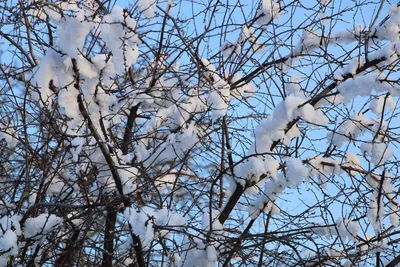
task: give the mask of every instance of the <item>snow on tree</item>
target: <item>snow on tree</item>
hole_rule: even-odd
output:
[[[109,0],[12,0],[0,2],[0,266],[355,266],[395,266],[400,263],[399,244],[399,156],[400,125],[398,101],[400,94],[400,5],[393,1],[299,1],[259,0],[255,1]]]

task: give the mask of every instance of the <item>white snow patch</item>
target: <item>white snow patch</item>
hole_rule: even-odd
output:
[[[139,10],[145,15],[147,19],[150,19],[154,17],[155,13],[156,4],[157,4],[155,0],[138,0],[137,2]]]
[[[276,2],[272,0],[262,0],[262,4],[261,8],[257,10],[257,12],[256,17],[261,16],[257,21],[258,24],[264,26],[262,25],[267,25],[272,20],[278,20],[280,17],[280,8],[279,3]]]
[[[45,235],[53,230],[55,227],[63,222],[63,219],[52,214],[41,214],[38,216],[33,218],[29,218],[25,221],[24,228],[24,234],[25,238],[36,238],[34,237]]]

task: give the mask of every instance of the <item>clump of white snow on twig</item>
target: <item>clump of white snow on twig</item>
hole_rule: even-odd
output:
[[[183,217],[176,213],[173,213],[166,208],[162,209],[154,209],[150,207],[144,207],[140,210],[136,210],[132,208],[129,208],[124,211],[124,215],[132,227],[132,231],[135,235],[139,236],[142,242],[144,247],[149,246],[155,237],[155,233],[156,226],[160,226],[181,227],[185,225],[186,221]],[[167,233],[168,235],[168,231],[161,230],[160,233],[164,237]]]
[[[280,8],[279,3],[276,2],[272,0],[262,0],[262,5],[257,11],[257,17],[260,16],[260,18],[256,22],[260,25],[267,25],[272,20],[281,18],[280,17]]]
[[[149,19],[153,18],[155,14],[156,2],[155,0],[138,0],[137,2],[139,10]]]
[[[63,222],[63,219],[52,214],[47,214],[43,213],[45,214],[41,214],[38,216],[33,218],[29,218],[25,221],[24,228],[24,236],[27,238],[33,238],[37,236],[39,237],[43,235],[45,235],[54,229],[55,227]]]

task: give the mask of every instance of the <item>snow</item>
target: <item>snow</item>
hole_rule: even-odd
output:
[[[254,86],[250,83],[247,83],[241,86],[237,86],[231,89],[230,94],[230,101],[234,99],[233,98],[239,99],[239,100],[243,98],[252,96],[255,91],[255,90]],[[232,77],[231,82],[234,83],[242,78],[242,77],[240,74],[236,74]]]
[[[124,266],[129,266],[134,263],[134,260],[130,258],[126,258],[128,259],[125,259],[124,264]]]
[[[377,97],[372,101],[371,102],[369,107],[372,112],[377,115],[381,115],[383,110],[388,110],[391,112],[393,112],[396,106],[397,105],[395,100],[389,95],[385,96],[382,95]]]
[[[389,203],[389,218],[391,223],[394,227],[398,227],[400,223],[400,219],[399,210],[398,204],[396,199],[394,199],[390,202]],[[396,203],[393,203],[394,202]]]
[[[4,234],[0,236],[0,249],[1,253],[0,258],[0,266],[7,266],[8,258],[8,257],[13,256],[17,256],[19,251],[19,249],[17,241],[17,236],[14,231],[10,230],[7,230]]]
[[[181,75],[189,65],[184,59],[180,70],[178,61],[168,69],[171,59],[166,55],[155,61],[148,52],[138,61],[140,39],[146,40],[145,35],[124,9],[115,6],[110,14],[89,23],[90,17],[71,4],[72,16],[63,17],[50,6],[44,8],[57,28],[56,43],[62,54],[50,48],[32,74],[32,83],[39,87],[40,94],[33,97],[60,108],[61,115],[65,118],[67,138],[62,145],[69,148],[70,153],[62,164],[70,166],[83,160],[90,163],[82,163],[74,169],[77,174],[96,166],[99,175],[88,190],[90,201],[115,190],[115,182],[101,152],[82,121],[77,101],[79,94],[83,96],[93,123],[101,135],[99,121],[103,118],[106,131],[103,142],[109,149],[123,186],[123,195],[133,195],[138,187],[139,170],[130,164],[134,160],[147,175],[151,186],[156,187],[161,202],[170,204],[168,198],[173,195],[174,184],[184,182],[179,161],[192,151],[187,168],[201,163],[192,159],[206,142],[215,140],[209,129],[220,126],[220,118],[232,112],[241,112],[239,106],[243,103],[253,106],[253,102],[247,102],[256,90],[256,81],[231,88],[231,84],[239,81],[246,72],[247,64],[237,68],[216,67],[220,62],[214,58],[201,60],[198,84],[194,85],[190,75]],[[267,107],[274,106],[272,113],[262,114],[263,119],[254,132],[254,142],[250,144],[239,136],[232,139],[234,143],[243,141],[247,154],[235,145],[233,173],[225,174],[224,190],[228,199],[239,185],[254,185],[246,188],[245,193],[232,213],[235,217],[225,226],[232,230],[242,222],[241,215],[248,210],[249,219],[257,219],[259,214],[269,212],[276,214],[289,211],[281,203],[285,201],[284,190],[298,187],[310,176],[319,176],[323,194],[328,179],[338,178],[336,174],[343,174],[341,166],[361,169],[370,163],[382,167],[396,152],[383,135],[389,124],[387,111],[394,112],[396,107],[395,97],[400,95],[400,86],[387,83],[389,73],[357,73],[357,69],[364,63],[361,57],[353,56],[354,50],[343,63],[345,67],[335,74],[334,80],[338,86],[331,96],[323,98],[317,105],[305,104],[311,101],[307,83],[310,78],[301,69],[283,73],[280,85],[285,92],[280,103],[274,101],[280,97],[272,91]],[[180,241],[182,229],[187,223],[185,218],[169,209],[151,206],[126,208],[123,215],[132,227],[132,232],[141,238],[145,251],[159,237],[170,235],[165,242],[177,242],[178,251],[167,251],[172,262],[186,266],[214,266],[220,255],[224,255],[223,242],[224,226],[218,220],[221,211],[211,209],[200,197],[195,216],[190,211],[184,210],[197,225],[185,228],[190,235],[184,239],[189,247],[178,247]],[[378,176],[375,168],[362,178],[356,177],[351,182],[361,181],[370,186],[371,197],[367,216],[376,232],[383,230],[383,218],[397,228],[399,224],[398,204],[394,197],[396,186],[395,179]],[[223,43],[220,50],[225,57],[241,51],[243,46],[257,50],[270,41],[264,38],[270,33],[264,32],[258,44],[255,35],[267,30],[264,26],[280,18],[280,1],[262,0],[257,14],[262,16],[256,21],[261,26],[256,30],[248,24],[243,26],[237,41]],[[348,43],[360,39],[367,32],[363,26],[325,36],[304,24],[305,31],[283,66],[300,68],[308,64],[294,64],[306,51],[313,58],[313,50],[330,43]],[[350,243],[356,242],[363,222],[353,221],[349,218],[338,218],[333,225],[315,225],[313,232],[327,238],[335,235]],[[43,214],[26,220],[23,231],[25,238],[39,239],[63,223],[63,219],[52,214]],[[18,239],[21,233],[17,219],[15,228],[2,225],[11,218],[3,217],[0,221],[3,230],[0,239],[0,250],[10,250],[0,257],[0,266],[10,257],[18,255]],[[117,148],[123,135],[126,117],[125,111],[140,103],[140,107],[134,127],[133,148],[127,156]],[[327,140],[337,147],[332,157],[326,158],[321,156],[326,147],[309,148],[305,134],[313,130],[315,124],[319,129],[331,131]],[[399,42],[399,8],[391,6],[391,20],[371,31],[382,40]],[[356,104],[357,96],[370,100],[369,109],[378,119],[369,118],[368,111],[351,115],[356,108],[341,109],[337,114],[344,114],[344,122],[335,129],[326,129],[332,126],[335,112],[348,103]],[[397,62],[400,45],[391,43],[368,55],[369,60],[385,58],[380,66],[384,67]],[[61,193],[73,178],[58,174],[45,180],[49,199]],[[142,15],[149,19],[155,18],[158,3],[154,0],[138,0],[137,5]],[[0,124],[0,136],[12,145],[17,144],[17,133],[13,126]],[[90,31],[104,46],[99,55],[97,46],[87,56],[85,42]],[[132,68],[135,76],[133,87],[119,86],[118,81],[124,78],[128,68]],[[72,59],[76,59],[80,77],[81,92],[73,87]],[[305,142],[299,148],[309,152],[295,154],[290,147],[292,140],[303,134]],[[337,258],[348,250],[332,247],[323,253]],[[361,150],[358,154],[339,150],[345,145],[353,145]],[[191,177],[214,171],[215,165],[211,163]],[[155,66],[163,77],[158,77],[154,86],[149,88]],[[35,187],[29,196],[29,205],[33,205],[39,193]],[[274,155],[270,157],[271,145],[276,141],[282,142]],[[331,0],[320,0],[316,7],[326,9]],[[180,231],[159,230],[156,226],[175,227]],[[374,245],[384,250],[386,240]],[[49,89],[50,80],[55,85],[57,93]],[[173,7],[173,0],[159,2]],[[382,195],[380,201],[376,192],[380,185]],[[300,121],[287,130],[288,122]],[[254,116],[249,119],[250,123],[261,120]],[[201,186],[203,179],[196,179],[196,186]],[[200,191],[188,192],[197,198]],[[316,156],[310,156],[310,149],[315,150]],[[66,215],[73,221],[75,213]],[[269,97],[265,92],[257,92],[264,97]],[[130,258],[124,262],[130,264],[134,261]],[[260,106],[254,105],[254,110],[260,110]],[[354,151],[354,147],[349,148],[345,151]],[[386,120],[380,119],[383,112]],[[251,58],[245,62],[254,63]]]
[[[82,148],[86,140],[84,139],[86,138],[78,137],[74,137],[71,142],[72,147],[73,147],[70,152],[71,152],[72,157],[72,161],[74,162],[78,162],[78,159],[80,152],[81,154]]]
[[[247,181],[257,182],[262,175],[266,175],[275,179],[277,179],[277,170],[280,164],[270,156],[263,157],[257,156],[253,156],[243,162],[234,167],[234,172],[237,177],[237,182],[244,185],[247,179]]]
[[[98,72],[92,64],[86,59],[81,55],[80,55],[76,58],[77,62],[77,65],[80,73],[90,79],[97,77],[99,74]]]
[[[156,4],[157,4],[155,0],[138,0],[137,2],[139,10],[145,15],[147,19],[150,19],[154,17],[155,13]]]
[[[332,0],[321,0],[319,1],[321,5],[325,6],[329,4],[331,1]]]
[[[173,267],[174,266],[178,266],[179,262],[180,264],[182,260],[180,256],[176,253],[172,253],[171,262]]]
[[[297,45],[292,52],[293,57],[294,56],[298,56],[305,52],[309,53],[313,51],[315,48],[319,47],[321,42],[321,38],[317,33],[312,30],[309,29],[304,31],[300,41]]]
[[[321,224],[315,223],[311,225],[313,233],[317,234],[316,235],[324,237],[330,239],[335,232],[336,232],[334,228],[330,226],[328,226]]]
[[[241,48],[239,44],[234,44],[228,41],[229,42],[225,42],[221,45],[220,50],[222,53],[224,57],[226,57],[230,56],[233,52],[238,55],[242,54],[241,53]]]
[[[250,218],[255,219],[258,217],[261,212],[269,212],[269,211],[273,214],[280,214],[280,209],[274,202],[279,195],[284,191],[286,186],[287,186],[287,182],[281,172],[277,180],[271,179],[264,183],[264,192],[249,206],[248,211]]]
[[[343,102],[346,104],[354,100],[358,96],[370,96],[373,90],[380,92],[387,92],[394,96],[400,96],[400,89],[398,85],[394,84],[390,84],[384,80],[388,79],[386,78],[384,73],[371,72],[366,74],[362,73],[362,76],[357,76],[351,79],[346,80],[338,85],[337,89],[343,97]],[[392,52],[392,50],[388,52],[386,48],[382,48],[382,49],[375,53],[370,55],[370,60],[385,57],[389,65],[397,60],[396,52]],[[390,108],[395,104],[390,99],[388,104]],[[348,67],[347,71],[351,71],[355,73],[354,67]],[[375,104],[379,104],[376,101]]]
[[[286,174],[288,179],[289,185],[292,186],[296,187],[300,185],[302,181],[302,179],[308,176],[309,172],[308,168],[304,166],[301,160],[297,158],[286,158],[286,162],[287,170]]]
[[[367,174],[365,177],[366,180],[368,184],[371,188],[378,189],[379,185],[380,176],[379,178],[377,175],[371,174]]]
[[[99,71],[102,70],[105,74],[112,75],[116,73],[116,71],[114,67],[114,64],[110,61],[111,60],[107,61],[107,55],[105,54],[98,54],[92,58],[91,59],[95,68]]]
[[[214,66],[206,59],[202,59],[202,63],[203,63],[207,70],[206,74],[207,76],[207,80],[211,82],[209,90],[210,92],[206,100],[206,102],[210,104],[213,111],[212,114],[212,120],[214,121],[219,118],[225,115],[229,104],[230,94],[230,87],[228,83],[217,74]]]
[[[336,225],[338,234],[342,239],[344,242],[347,238],[348,239],[352,240],[354,242],[358,239],[356,238],[357,234],[361,229],[358,223],[352,221],[345,218],[340,218],[336,221]]]
[[[182,132],[175,133],[168,134],[166,141],[159,147],[153,150],[152,149],[148,150],[143,146],[139,147],[140,151],[138,153],[142,159],[147,159],[144,164],[152,164],[159,163],[175,159],[184,156],[187,151],[191,149],[194,149],[198,141],[197,132],[197,128],[194,122],[192,122],[180,131]]]
[[[342,170],[340,166],[340,162],[332,158],[325,158],[319,155],[317,156],[313,156],[309,157],[308,163],[310,166],[310,176],[318,176],[320,180],[322,188],[326,188],[327,184],[327,177],[338,174],[342,173]]]
[[[210,245],[212,246],[207,246],[206,251],[207,256],[207,260],[211,262],[216,262],[218,258],[218,255],[216,250],[214,246]]]
[[[0,141],[3,140],[5,140],[6,144],[9,148],[13,148],[17,145],[18,141],[18,134],[16,130],[10,125],[11,126],[8,126],[4,124],[0,121]]]
[[[383,163],[385,163],[393,154],[392,149],[385,143],[381,143],[383,142],[379,143],[373,143],[371,152],[372,162],[376,165]]]
[[[40,95],[37,95],[34,91],[33,98],[37,100],[41,99],[45,102],[52,103],[54,93],[50,90],[49,85],[52,79],[54,86],[62,88],[72,83],[74,81],[72,70],[65,67],[64,62],[71,62],[70,58],[64,57],[52,50],[47,50],[46,55],[42,58],[41,62],[33,71],[32,84],[38,86],[39,88]]]
[[[301,91],[302,88],[301,88],[300,84],[302,77],[301,75],[291,75],[290,80],[289,82],[285,84],[285,88],[286,90],[289,94],[293,94],[295,96],[304,98],[305,97],[304,92]]]
[[[215,267],[216,263],[215,261],[211,261],[208,256],[206,247],[204,249],[204,244],[202,240],[201,240],[196,237],[194,237],[194,243],[195,243],[194,247],[189,248],[185,251],[187,251],[182,258],[184,258],[184,263],[183,261],[181,266],[180,264],[179,266],[186,267],[194,267],[192,266],[201,267]],[[215,258],[214,250],[213,252],[211,247],[210,250],[209,248],[210,254],[209,254],[211,259]]]
[[[122,185],[123,193],[125,195],[129,195],[133,193],[136,189],[136,182],[138,174],[138,170],[134,167],[128,167],[120,166],[118,169],[118,173],[120,177]]]
[[[328,139],[335,145],[339,147],[343,146],[349,139],[357,139],[363,135],[363,134],[369,130],[369,126],[373,121],[361,114],[355,114],[348,119],[335,131],[328,134]]]
[[[69,86],[69,87],[60,90],[58,94],[58,103],[59,105],[67,116],[72,119],[80,117],[80,113],[77,99],[80,92],[75,88],[73,86]]]
[[[358,169],[361,167],[361,163],[360,159],[356,154],[349,152],[348,151],[345,155],[345,163],[343,166],[349,167],[351,168]],[[354,175],[357,172],[353,171],[349,171],[351,172],[349,173]]]
[[[17,236],[21,235],[21,230],[19,222],[22,218],[22,216],[20,215],[14,215],[12,216],[5,216],[0,219],[0,224],[3,230],[4,228],[5,232],[6,230],[15,229],[14,231]]]
[[[223,241],[221,238],[223,235],[223,226],[219,223],[218,218],[219,212],[215,210],[211,210],[211,217],[209,212],[203,213],[202,220],[202,227],[204,234],[202,233],[198,236],[193,236],[190,240],[186,240],[186,236],[184,242],[185,246],[183,251],[187,251],[180,258],[185,259],[182,266],[189,267],[193,266],[206,267],[214,267],[218,258],[219,250],[223,245]],[[202,240],[206,239],[206,234],[211,241],[206,243]],[[212,226],[210,229],[210,224]],[[209,231],[212,229],[211,233]]]
[[[258,24],[264,26],[262,25],[267,25],[272,20],[278,20],[280,17],[280,8],[279,3],[277,3],[272,0],[262,0],[262,4],[261,8],[257,10],[257,12],[256,17],[261,16],[257,21]]]
[[[381,238],[380,242],[375,237],[370,235],[366,233],[363,239],[359,241],[357,245],[360,247],[360,251],[371,255],[375,255],[377,252],[381,252],[388,248],[387,239],[385,238]]]
[[[12,216],[5,216],[0,219],[1,232],[0,237],[0,266],[6,266],[10,256],[17,256],[19,252],[18,236],[22,235],[21,234],[21,230],[19,222],[23,216],[17,215]]]
[[[83,10],[79,9],[74,15],[74,17],[64,17],[64,19],[60,19],[57,26],[57,40],[56,44],[60,49],[62,51],[71,57],[76,58],[78,54],[78,49],[82,49],[87,35],[94,26],[94,23],[90,23],[85,20],[84,14]],[[71,29],[75,29],[72,32]]]
[[[336,32],[337,33],[332,33],[329,39],[329,43],[342,44],[340,45],[347,44],[357,41],[359,37],[360,31],[358,24],[357,26],[356,24],[355,29],[351,30],[345,29],[347,30]]]
[[[186,221],[183,217],[176,213],[172,213],[172,212],[165,208],[161,209],[154,209],[150,207],[143,207],[140,211],[133,208],[128,208],[124,210],[124,216],[132,227],[132,231],[135,235],[139,236],[142,242],[143,247],[148,248],[152,241],[155,237],[155,230],[154,226],[163,226],[178,227],[182,227],[186,225]],[[161,236],[165,236],[169,232],[163,232]]]
[[[322,110],[316,110],[311,104],[307,104],[300,108],[299,111],[298,115],[305,121],[313,124],[320,125],[324,125],[329,123],[329,121],[327,117],[320,111]]]
[[[55,227],[63,222],[63,219],[52,214],[47,214],[43,213],[38,216],[33,218],[29,218],[25,221],[23,233],[26,239],[27,238],[34,238],[42,236],[40,235],[45,235],[52,231]]]
[[[334,235],[340,237],[342,242],[347,242],[345,241],[349,240],[355,243],[358,241],[357,235],[361,230],[360,225],[355,221],[353,221],[347,218],[339,217],[333,226],[316,223],[311,225],[313,232],[317,235],[330,239]]]
[[[357,57],[355,58],[353,58],[345,68],[343,71],[344,76],[346,74],[348,74],[355,75],[357,70],[359,66],[363,65],[363,60],[361,58]]]
[[[394,202],[398,203],[397,202],[397,200],[394,195],[396,191],[392,181],[393,177],[392,173],[388,172],[387,172],[385,176],[382,184],[382,188],[381,190],[385,193],[387,198],[391,199],[391,203]]]
[[[61,193],[64,188],[65,184],[59,177],[55,176],[56,177],[53,177],[47,189],[46,194],[48,196],[57,196]]]
[[[362,153],[371,157],[371,160],[373,164],[377,165],[384,164],[393,154],[392,150],[386,143],[380,142],[368,143],[366,142],[361,145],[360,149]]]
[[[349,79],[340,84],[337,89],[343,97],[343,102],[346,104],[353,100],[358,96],[367,96],[371,95],[373,89],[374,89],[379,74],[375,73],[369,73],[364,75],[355,77],[354,79]]]
[[[297,125],[297,124],[292,127],[287,132],[283,137],[283,141],[282,139],[283,144],[288,145],[290,145],[292,139],[293,139],[301,135],[301,134]]]
[[[389,7],[389,9],[390,19],[383,24],[381,25],[376,26],[374,30],[372,30],[378,37],[379,39],[384,40],[389,40],[393,42],[397,42],[399,41],[400,23],[400,8],[398,5],[394,4]]]
[[[229,199],[235,191],[237,187],[237,183],[232,178],[230,181],[229,179],[229,184],[225,191],[225,195],[227,199]]]
[[[202,218],[202,229],[207,231],[212,229],[213,232],[217,231],[218,232],[222,230],[223,230],[223,225],[219,222],[218,218],[219,214],[219,211],[215,210],[212,210],[211,213],[211,217],[209,212],[204,212]],[[210,220],[211,218],[211,222]]]
[[[172,189],[174,185],[177,180],[177,175],[175,174],[167,174],[160,177],[155,181],[155,185],[156,185],[160,193],[164,194],[168,194]]]
[[[116,73],[122,73],[133,64],[136,63],[137,58],[139,54],[137,45],[139,40],[136,34],[132,33],[130,29],[123,26],[120,22],[125,22],[124,12],[123,9],[115,5],[112,10],[111,14],[105,16],[100,27],[102,37],[106,43],[108,47],[112,53],[111,61],[113,64]],[[135,26],[135,21],[131,18],[129,19],[131,26]]]
[[[61,20],[62,18],[61,14],[57,11],[58,10],[50,5],[47,5],[42,8],[42,9],[44,13],[48,15],[51,20],[57,22]],[[43,17],[44,18],[45,18],[44,14]],[[39,10],[38,12],[40,12]]]
[[[286,113],[288,121],[290,121],[298,117],[298,116],[302,118],[304,120],[311,123],[324,125],[324,124],[328,123],[328,121],[325,115],[319,110],[315,110],[313,106],[309,104],[304,105],[302,104],[307,100],[301,97],[290,96],[285,99],[285,105]],[[303,105],[302,107],[299,108],[300,105]]]
[[[384,58],[387,65],[395,65],[399,57],[398,52],[398,48],[399,50],[400,43],[392,43],[390,44],[384,45],[383,47],[368,55],[368,59],[371,60],[380,59]]]
[[[143,207],[143,211],[138,211],[131,209],[127,209],[123,212],[125,217],[131,225],[133,234],[139,236],[142,242],[143,247],[149,246],[151,242],[154,238],[154,232],[153,223],[151,218],[155,211],[147,207]]]
[[[361,164],[360,160],[356,154],[349,152],[348,151],[345,155],[346,163],[349,166],[351,166],[356,168],[360,166],[361,166]]]
[[[36,201],[37,195],[37,193],[31,193],[29,196],[28,200],[29,206],[33,205]]]
[[[240,39],[242,41],[248,41],[252,43],[254,42],[256,38],[255,37],[255,29],[252,27],[247,27],[247,25],[243,25],[241,34]]]
[[[369,207],[367,212],[367,216],[375,232],[375,234],[377,234],[381,231],[382,227],[382,222],[384,214],[384,205],[382,196],[381,195],[379,206],[379,211],[378,208],[378,194],[379,193],[375,192],[371,194]]]
[[[301,97],[295,96],[288,96],[286,99],[278,104],[272,113],[269,118],[262,120],[255,130],[256,141],[252,146],[249,153],[261,153],[270,152],[270,148],[273,141],[284,139],[289,140],[285,133],[286,126],[291,121],[299,117],[309,123],[324,125],[329,122],[325,115],[319,110],[308,104],[302,105],[308,100]],[[297,137],[300,133],[297,129],[289,133],[291,138]],[[288,144],[288,140],[284,143]]]

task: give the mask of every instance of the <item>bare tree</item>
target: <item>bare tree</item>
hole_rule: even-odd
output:
[[[336,266],[396,266],[400,261],[398,245],[400,240],[398,198],[400,181],[398,160],[400,133],[399,107],[400,85],[400,6],[393,1],[287,0],[222,1],[146,0],[131,1],[91,0],[12,0],[0,2],[1,66],[0,71],[0,266]]]

